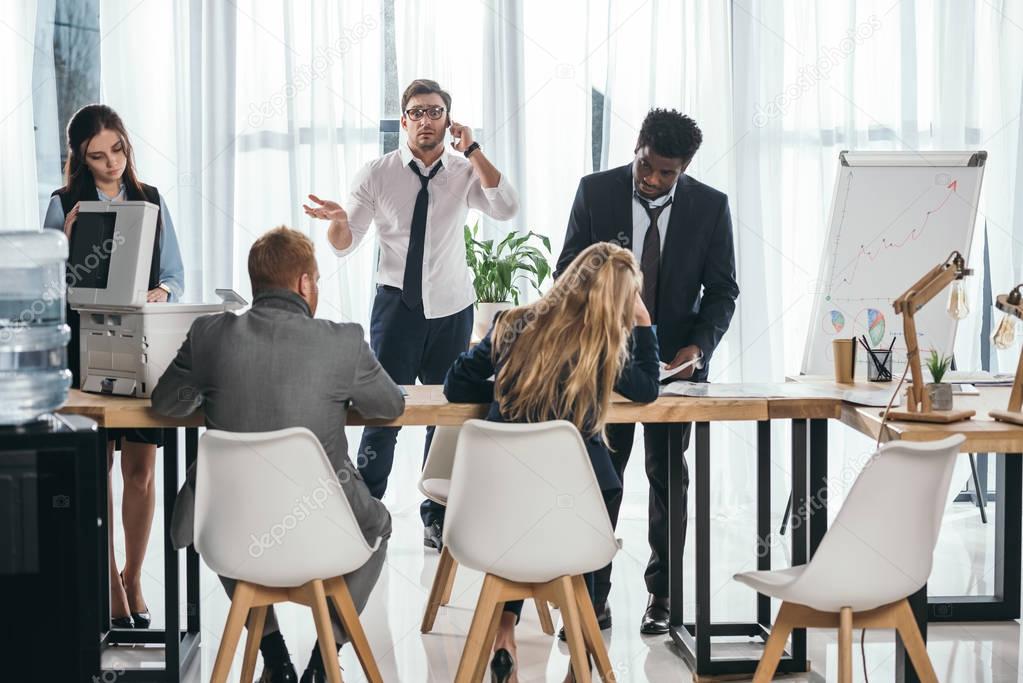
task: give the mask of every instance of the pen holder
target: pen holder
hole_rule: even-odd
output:
[[[889,349],[883,348],[878,349],[870,349],[868,354],[867,363],[867,380],[873,382],[888,382],[892,381],[892,359],[893,353]]]

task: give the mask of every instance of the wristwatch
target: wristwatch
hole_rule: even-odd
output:
[[[464,151],[464,155],[467,159],[472,153],[480,148],[479,142],[474,142]]]

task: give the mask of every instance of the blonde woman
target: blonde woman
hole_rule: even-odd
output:
[[[658,349],[650,316],[640,298],[641,274],[632,252],[610,243],[597,243],[582,251],[556,282],[550,292],[536,302],[500,314],[486,338],[458,358],[446,376],[444,394],[452,402],[490,402],[489,420],[507,422],[534,422],[561,419],[574,423],[584,438],[593,469],[606,503],[621,495],[621,483],[612,464],[603,433],[613,390],[634,401],[650,402],[658,398]],[[498,628],[491,665],[492,682],[516,682],[514,628],[520,614],[522,601],[506,603]],[[586,576],[587,583],[593,593],[592,575]]]

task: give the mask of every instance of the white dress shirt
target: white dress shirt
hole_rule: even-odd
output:
[[[508,220],[518,212],[518,194],[503,175],[495,188],[483,188],[471,163],[462,154],[445,145],[441,160],[443,167],[428,184],[429,200],[424,248],[422,295],[425,318],[432,319],[455,314],[476,302],[471,272],[467,264],[464,240],[464,226],[469,209],[476,209],[497,220]],[[380,250],[377,277],[378,284],[402,288],[414,206],[421,184],[418,176],[408,165],[413,159],[423,175],[429,175],[433,167],[425,167],[403,142],[398,149],[366,164],[355,177],[346,208],[353,240],[348,248],[334,251],[339,256],[345,256],[358,248],[374,222],[377,228]]]
[[[632,250],[637,263],[642,263],[642,254],[645,236],[650,222],[649,215],[641,202],[636,196],[636,192],[633,188],[632,193],[633,221],[633,235]],[[669,204],[660,214],[658,220],[658,229],[660,236],[660,252],[663,254],[667,228],[673,204]],[[673,185],[670,191],[656,199],[646,201],[650,206],[657,207],[662,205],[674,196],[677,185]]]

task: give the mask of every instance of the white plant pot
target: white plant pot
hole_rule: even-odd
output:
[[[475,340],[479,340],[486,336],[492,324],[494,318],[497,313],[513,308],[514,304],[507,302],[480,302],[476,304],[474,316],[473,337]]]

